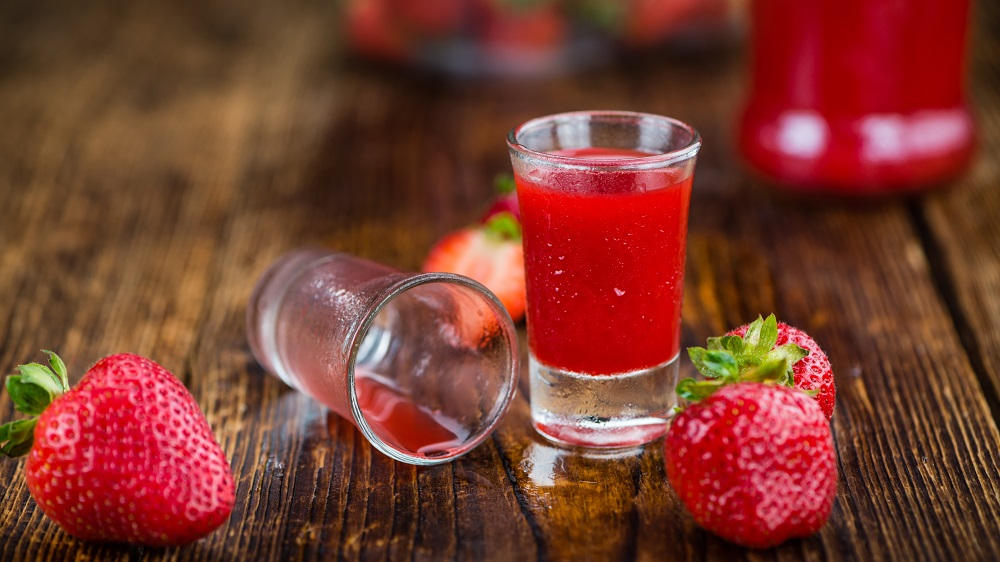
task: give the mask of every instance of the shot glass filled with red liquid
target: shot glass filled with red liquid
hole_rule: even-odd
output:
[[[691,127],[670,118],[640,113],[596,111],[559,114],[532,120],[512,130],[508,139],[521,213],[527,287],[527,317],[533,426],[544,436],[557,442],[588,447],[628,447],[660,438],[675,400],[688,209],[699,136]]]
[[[501,418],[515,392],[518,369],[517,339],[512,321],[500,302],[482,285],[465,277],[445,273],[405,274],[374,262],[318,248],[294,251],[278,260],[258,281],[247,310],[247,328],[251,349],[260,364],[291,386],[306,393],[356,425],[374,447],[396,460],[422,466],[447,462],[467,452],[486,438]]]
[[[959,174],[968,164],[974,148],[974,126],[967,107],[964,78],[969,0],[755,0],[752,4],[752,21],[750,91],[740,128],[739,141],[742,154],[751,166],[780,184],[802,191],[823,191],[846,195],[887,193],[935,186]]]

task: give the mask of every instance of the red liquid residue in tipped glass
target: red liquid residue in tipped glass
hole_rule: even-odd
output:
[[[530,168],[515,177],[522,217],[528,302],[528,327],[530,348],[538,361],[553,368],[596,375],[622,373],[663,364],[677,355],[688,210],[692,177],[679,169],[603,171]],[[634,150],[591,147],[549,152],[555,155],[626,163],[651,154]]]
[[[415,404],[404,395],[390,387],[372,378],[358,375],[355,380],[356,391],[358,402],[368,424],[377,436],[386,443],[409,454],[422,455],[431,458],[463,446],[466,442],[467,435],[455,421]]]

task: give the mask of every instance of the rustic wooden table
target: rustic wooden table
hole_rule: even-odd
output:
[[[180,2],[44,5],[17,0],[0,7],[0,367],[4,371],[50,347],[61,351],[77,378],[94,359],[125,350],[150,356],[175,371],[196,397],[232,463],[238,486],[235,508],[226,526],[194,545],[163,550],[85,544],[66,535],[37,510],[23,483],[23,461],[0,462],[0,560],[133,558],[166,559],[677,559],[996,560],[1000,558],[1000,160],[1000,8],[993,2],[979,7],[972,70],[982,149],[972,169],[955,186],[912,199],[860,204],[792,200],[775,194],[740,170],[729,139],[740,97],[743,55],[737,50],[692,58],[650,57],[612,69],[527,84],[458,84],[371,70],[341,62],[333,32],[337,18],[334,2]],[[837,372],[838,402],[833,424],[839,460],[839,491],[831,519],[819,534],[762,553],[743,550],[697,529],[666,484],[659,445],[616,458],[587,458],[552,447],[531,433],[524,389],[494,437],[456,463],[422,469],[394,462],[371,449],[351,425],[261,370],[248,352],[242,315],[254,280],[275,257],[294,246],[322,243],[403,268],[415,268],[436,236],[474,219],[491,193],[490,177],[509,168],[503,134],[526,117],[593,106],[633,109],[674,115],[697,126],[705,138],[692,204],[682,338],[688,345],[768,310],[814,334],[827,350]],[[4,394],[0,414],[9,419],[14,411]]]

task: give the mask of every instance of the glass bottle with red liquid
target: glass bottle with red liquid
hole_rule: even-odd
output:
[[[754,0],[751,13],[752,49],[749,99],[740,125],[739,144],[743,156],[756,170],[786,186],[848,195],[895,192],[934,186],[959,174],[970,161],[975,141],[974,128],[966,102],[964,79],[968,0],[822,0],[803,2],[796,0]]]

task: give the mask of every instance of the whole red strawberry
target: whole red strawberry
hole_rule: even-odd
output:
[[[805,332],[784,323],[779,323],[773,314],[764,319],[759,317],[753,322],[731,331],[721,338],[709,338],[707,348],[693,347],[688,350],[696,368],[704,375],[719,382],[733,382],[731,375],[739,376],[753,369],[769,358],[786,358],[790,367],[787,377],[779,382],[807,392],[815,398],[828,419],[832,418],[836,393],[833,372],[828,358],[816,342]]]
[[[779,347],[792,343],[806,350],[808,354],[792,366],[794,386],[799,389],[815,393],[814,397],[828,419],[832,418],[835,402],[835,387],[832,369],[829,359],[812,337],[805,332],[780,321],[777,325],[777,338],[773,347]],[[733,336],[745,336],[750,325],[743,325],[727,334]]]
[[[747,547],[764,548],[779,544],[790,538],[807,536],[819,530],[829,517],[836,490],[837,470],[832,438],[828,422],[816,402],[800,390],[779,385],[754,382],[740,382],[724,386],[681,412],[674,418],[665,440],[666,471],[672,487],[699,525],[727,540]]]
[[[171,373],[149,359],[130,354],[111,355],[97,362],[83,377],[78,385],[70,391],[64,363],[49,351],[51,369],[39,364],[23,365],[7,379],[7,387],[18,410],[35,417],[0,426],[0,452],[16,457],[30,450],[25,470],[28,489],[41,509],[69,533],[85,540],[138,543],[153,546],[180,545],[201,538],[220,526],[230,514],[234,500],[234,485],[228,462],[191,394]]]

